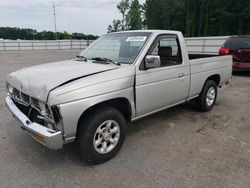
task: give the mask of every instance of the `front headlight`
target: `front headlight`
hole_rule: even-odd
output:
[[[55,120],[54,129],[58,130],[62,130],[63,125],[62,124],[60,111],[60,107],[58,106],[52,106],[51,108],[53,116],[54,122]]]
[[[45,102],[39,101],[39,108],[42,114],[45,114],[50,115],[50,111],[47,104]]]
[[[6,89],[8,94],[11,95],[13,94],[13,87],[8,83],[6,83]]]

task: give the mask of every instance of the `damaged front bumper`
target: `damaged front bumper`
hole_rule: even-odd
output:
[[[31,122],[27,116],[17,108],[17,107],[9,95],[5,99],[5,101],[6,105],[15,118],[21,122],[21,126],[22,128],[30,133],[31,133],[32,137],[42,144],[51,149],[56,150],[63,148],[63,136],[61,131],[55,131],[39,124],[34,122]]]

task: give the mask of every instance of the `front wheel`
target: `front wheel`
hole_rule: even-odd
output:
[[[203,88],[198,98],[197,99],[198,105],[201,111],[205,112],[210,111],[213,107],[216,101],[217,97],[217,85],[214,81],[210,80],[207,80],[205,83]]]
[[[93,113],[88,114],[88,117],[80,123],[77,135],[77,146],[79,150],[85,161],[89,163],[96,164],[102,163],[108,161],[116,155],[120,149],[124,141],[126,129],[125,119],[121,113],[117,110],[113,108],[107,107],[102,107],[91,112]]]

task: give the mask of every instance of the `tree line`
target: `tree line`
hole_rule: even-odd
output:
[[[112,24],[108,26],[108,32],[120,31],[123,30],[146,29],[160,29],[177,30],[182,31],[184,35],[188,37],[211,36],[225,35],[248,34],[250,33],[250,0],[173,0],[146,0],[144,4],[140,4],[138,0],[122,0],[117,6],[122,16],[121,20],[117,19],[113,20]]]
[[[5,39],[18,40],[16,39],[27,40],[52,40],[59,39],[57,40],[70,39],[74,39],[81,40],[79,39],[88,40],[94,40],[98,38],[98,36],[92,35],[86,35],[82,33],[74,33],[70,34],[67,32],[60,32],[44,31],[38,32],[37,30],[33,29],[26,28],[8,27],[0,27],[0,38]]]

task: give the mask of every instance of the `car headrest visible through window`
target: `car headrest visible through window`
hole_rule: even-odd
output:
[[[172,47],[159,47],[158,54],[160,57],[171,57],[172,55]]]

